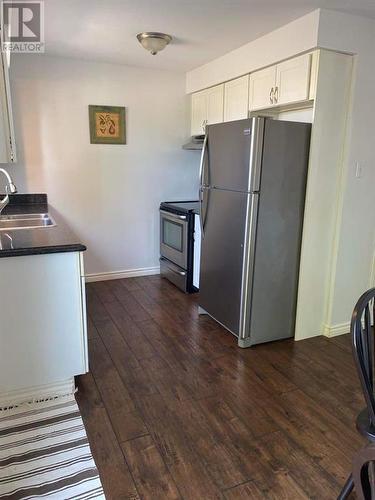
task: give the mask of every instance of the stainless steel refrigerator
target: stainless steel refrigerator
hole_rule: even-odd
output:
[[[238,345],[242,347],[294,336],[300,253],[311,128],[311,124],[275,120],[268,118],[258,117],[208,126],[201,159],[200,188],[202,238],[199,304],[201,313],[207,313],[238,338]]]

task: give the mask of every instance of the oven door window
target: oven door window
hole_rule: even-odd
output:
[[[175,222],[169,220],[164,218],[163,221],[163,234],[162,236],[164,244],[169,247],[180,252],[183,252],[184,244],[184,228],[182,224]]]

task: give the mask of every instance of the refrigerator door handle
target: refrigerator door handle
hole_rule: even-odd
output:
[[[205,159],[207,151],[207,147],[208,137],[206,133],[206,135],[203,144],[200,162],[200,171],[199,175],[200,185],[200,189],[202,189],[204,185],[203,183],[204,179],[205,170],[204,165],[205,167]]]
[[[199,192],[200,212],[199,220],[200,219],[201,236],[202,240],[205,236],[205,221],[207,213],[207,210],[204,210],[204,193],[207,193],[208,196],[208,191],[209,191],[207,187],[202,187]],[[208,204],[208,199],[210,198],[207,198],[207,206]]]
[[[207,147],[208,137],[206,133],[203,145],[200,163],[200,175],[199,173],[200,180],[199,195],[200,211],[200,215],[199,220],[200,218],[201,233],[201,237],[204,238],[204,220],[203,207],[204,187],[205,164],[205,160],[207,151]]]
[[[242,276],[241,304],[240,309],[240,323],[238,341],[239,347],[249,347],[251,344],[250,331],[250,324],[252,300],[252,288],[254,268],[255,253],[258,216],[259,193],[253,193],[249,198],[247,211],[245,237],[244,254]]]
[[[261,165],[262,161],[265,118],[263,117],[254,117],[252,121],[252,134],[250,148],[250,164],[249,168],[250,172],[248,190],[252,192],[256,192],[260,190]]]
[[[201,237],[204,238],[204,234],[203,219],[203,213],[202,215],[203,209],[203,190],[202,186],[200,186],[199,191],[199,196],[200,212],[199,216],[201,233]]]

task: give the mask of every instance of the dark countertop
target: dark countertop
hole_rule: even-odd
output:
[[[40,213],[48,213],[54,220],[57,225],[49,227],[9,230],[4,230],[0,231],[0,257],[7,257],[55,253],[85,251],[86,248],[79,240],[64,222],[61,216],[48,204],[47,195],[43,194],[36,194],[28,195],[10,195],[10,202],[2,211],[1,215],[27,214]]]
[[[182,214],[193,213],[199,215],[200,213],[200,205],[199,201],[174,201],[162,202],[159,208],[167,211],[171,211],[173,213],[178,213]]]

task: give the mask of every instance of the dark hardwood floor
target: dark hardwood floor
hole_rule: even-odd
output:
[[[107,499],[259,499],[335,499],[349,472],[353,454],[363,443],[355,429],[354,418],[364,405],[352,359],[349,335],[329,340],[321,337],[299,342],[289,340],[266,344],[245,350],[238,349],[234,338],[207,316],[198,317],[196,296],[186,296],[160,277],[145,277],[89,284],[87,290],[90,361],[90,373],[78,379],[78,401]]]

